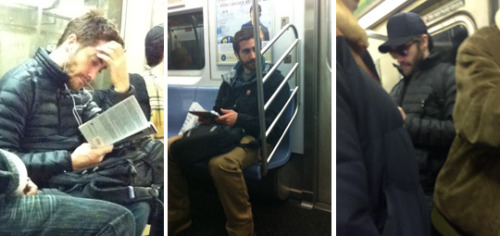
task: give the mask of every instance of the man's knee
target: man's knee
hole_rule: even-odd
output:
[[[225,154],[209,160],[208,166],[209,172],[212,177],[216,177],[218,175],[223,174],[221,175],[228,174],[237,174],[242,172],[240,163],[231,157],[231,156]]]

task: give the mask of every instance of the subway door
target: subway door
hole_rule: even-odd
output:
[[[331,208],[331,177],[332,141],[331,137],[332,109],[331,85],[332,77],[332,42],[331,25],[332,27],[331,1],[325,0],[321,0],[319,10],[319,27],[320,31],[319,38],[319,56],[318,105],[319,109],[318,120],[319,125],[318,130],[318,161],[317,166],[318,170],[316,178],[317,182],[317,197],[316,208],[324,208],[328,210]]]
[[[325,0],[305,0],[305,16],[304,53],[304,79],[304,102],[304,161],[304,178],[305,190],[312,188],[311,199],[303,199],[302,205],[331,211],[331,161],[332,157],[331,148],[332,143],[331,134],[332,113],[331,88],[332,73],[331,66],[331,37],[332,13],[331,1]]]

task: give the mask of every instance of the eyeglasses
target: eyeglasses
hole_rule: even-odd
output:
[[[416,38],[415,38],[409,41],[407,44],[396,47],[391,48],[389,51],[390,55],[395,59],[397,58],[397,55],[399,55],[403,57],[405,57],[408,55],[410,46],[415,43],[420,41],[420,37]]]

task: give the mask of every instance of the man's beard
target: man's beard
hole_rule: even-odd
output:
[[[249,70],[253,72],[255,72],[256,68],[256,60],[249,60],[251,61],[243,62],[242,60],[242,64],[244,68],[245,67],[248,71]]]
[[[409,76],[413,74],[419,66],[422,61],[424,60],[423,55],[423,51],[424,50],[420,49],[419,45],[417,45],[417,51],[415,56],[411,62],[411,67],[409,71],[407,72],[403,70],[405,76]]]

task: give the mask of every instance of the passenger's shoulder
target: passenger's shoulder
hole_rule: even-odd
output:
[[[499,29],[495,26],[487,26],[489,27],[484,27],[480,29],[475,33],[469,37],[464,40],[459,49],[459,52],[465,50],[473,50],[477,52],[478,49],[483,49],[479,51],[487,50],[487,51],[491,50],[498,51],[497,43],[500,39],[500,33]]]
[[[3,81],[11,83],[19,83],[28,82],[36,79],[37,74],[39,69],[33,59],[28,61],[16,67],[9,70],[0,80]]]

